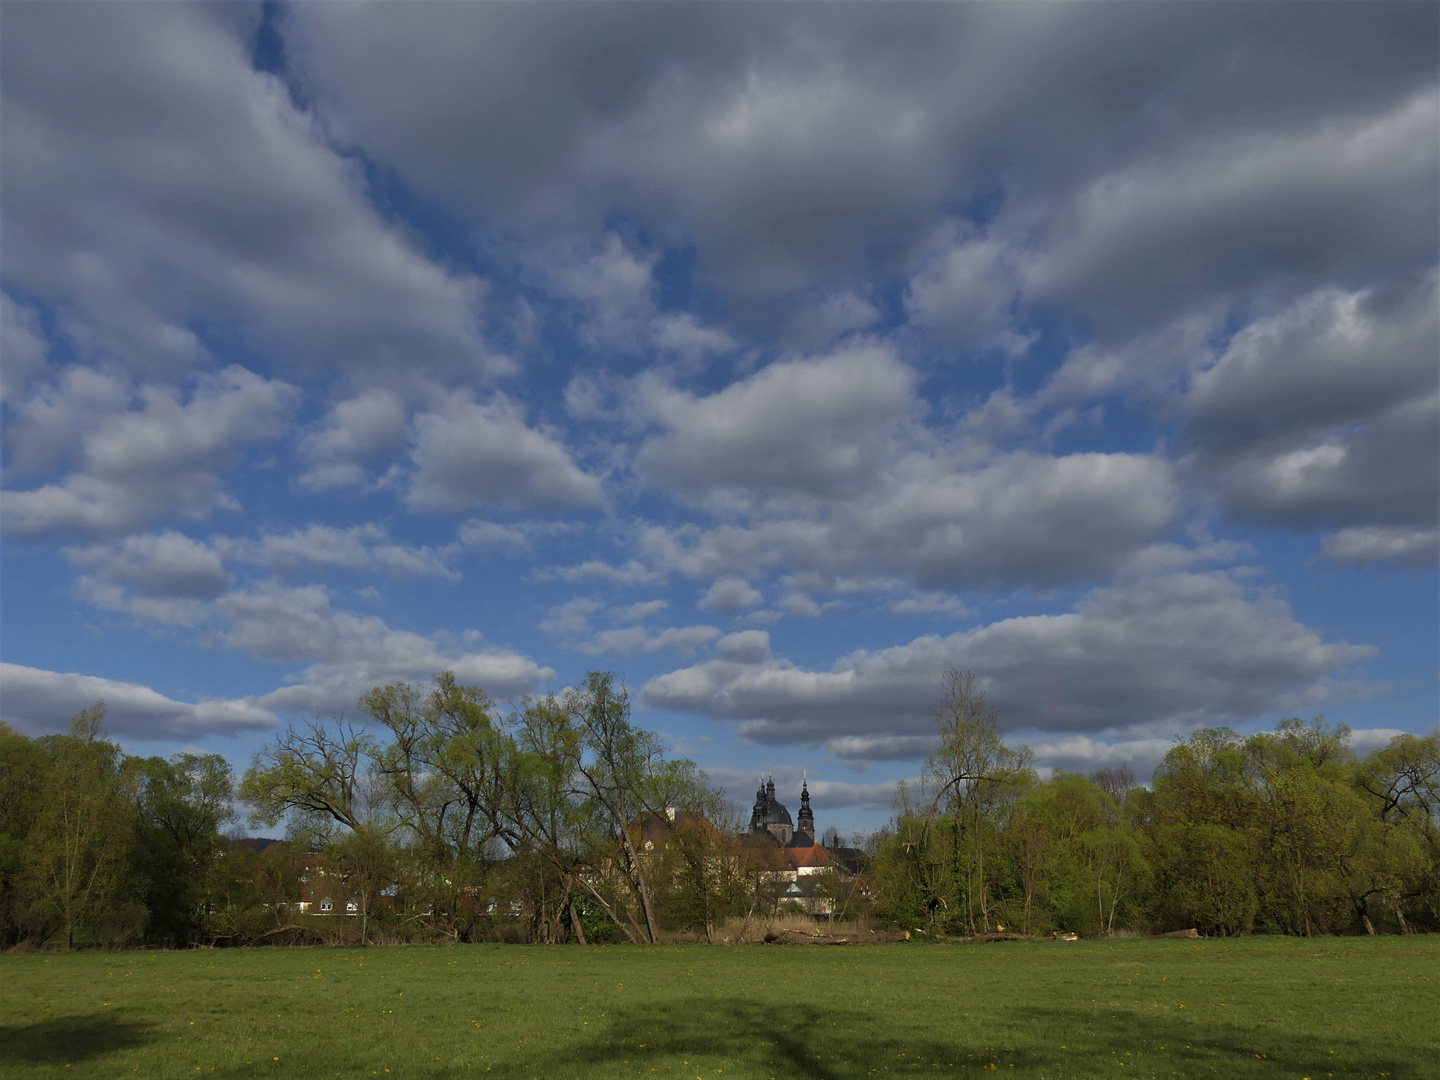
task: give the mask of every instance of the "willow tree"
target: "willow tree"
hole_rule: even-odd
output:
[[[1021,790],[1033,775],[1029,748],[1009,749],[1000,738],[997,711],[988,705],[979,678],[973,673],[949,669],[942,676],[942,694],[936,717],[940,744],[927,760],[925,770],[926,787],[932,792],[931,817],[949,832],[950,875],[958,892],[966,927],[971,932],[990,927],[990,894],[986,877],[990,852],[995,840],[992,817],[997,809]]]

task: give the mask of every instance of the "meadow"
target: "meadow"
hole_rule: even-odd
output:
[[[47,953],[0,955],[0,1077],[384,1077],[388,1078],[515,1077],[835,1078],[996,1072],[1032,1078],[1185,1077],[1432,1080],[1440,1074],[1440,936],[1156,941],[1135,939],[954,945],[561,947],[501,945]]]

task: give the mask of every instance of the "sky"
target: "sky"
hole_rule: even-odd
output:
[[[0,162],[3,446],[0,716],[23,733],[59,732],[76,710],[105,699],[111,733],[131,753],[216,752],[242,769],[281,725],[348,712],[369,687],[452,671],[505,706],[608,669],[624,678],[640,722],[747,804],[763,770],[793,804],[807,772],[820,829],[878,827],[898,779],[920,775],[945,669],[976,672],[1009,742],[1029,745],[1042,772],[1131,764],[1143,781],[1176,739],[1203,725],[1253,731],[1317,713],[1354,727],[1357,750],[1436,728],[1440,165],[1440,8],[1430,3],[846,4],[4,4]]]

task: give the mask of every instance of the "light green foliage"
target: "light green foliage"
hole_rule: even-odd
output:
[[[1440,937],[1054,942],[954,946],[566,948],[475,946],[350,949],[267,949],[0,956],[0,1075],[30,1079],[107,1077],[440,1078],[483,1077],[600,1080],[659,1077],[734,1080],[811,1077],[856,1080],[882,1075],[996,1075],[1049,1080],[1087,1080],[1122,1076],[1283,1080],[1367,1077],[1377,1080],[1429,1080],[1440,1057]]]
[[[26,839],[23,878],[27,901],[18,915],[21,926],[41,941],[61,929],[68,944],[74,945],[76,928],[87,925],[120,942],[136,935],[143,926],[144,909],[136,910],[125,895],[127,846],[133,822],[135,777],[123,768],[119,747],[103,739],[105,707],[102,702],[73,716],[68,734],[39,740],[46,759],[36,815]]]

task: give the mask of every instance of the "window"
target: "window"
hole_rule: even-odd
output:
[[[320,902],[320,911],[323,913],[330,913],[333,909],[333,901],[327,897]]]
[[[358,903],[354,899],[346,901],[346,913],[352,915],[358,913],[359,909]]]

